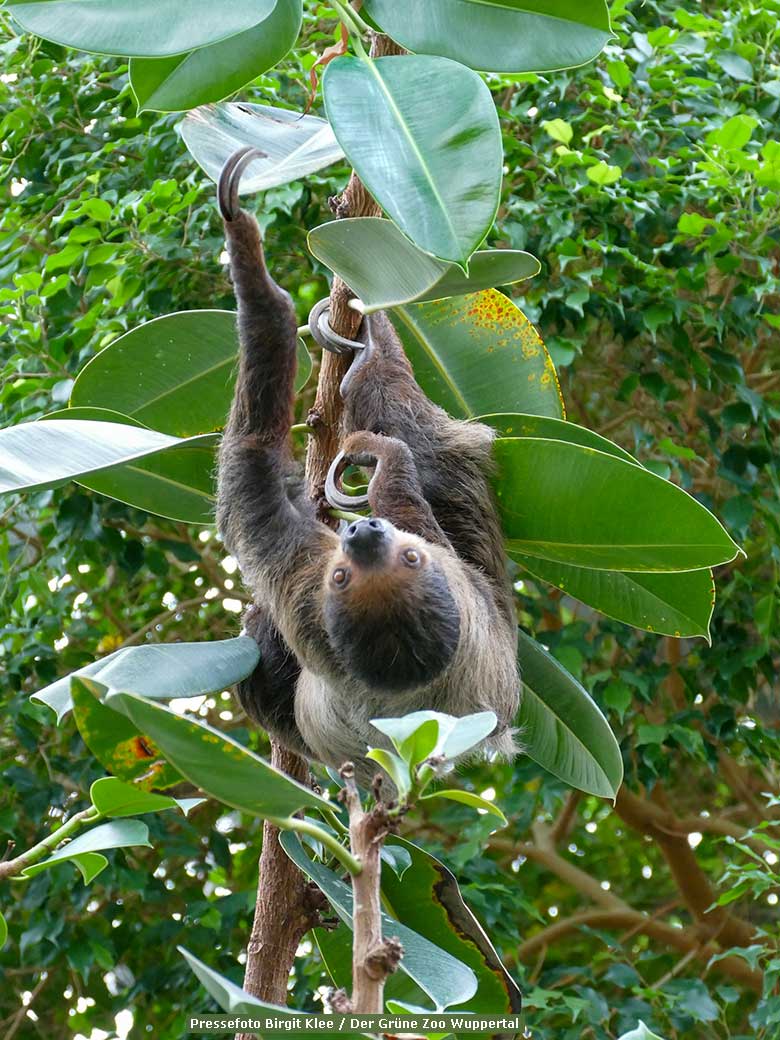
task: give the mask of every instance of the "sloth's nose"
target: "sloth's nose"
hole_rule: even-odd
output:
[[[383,556],[388,544],[388,532],[386,522],[373,518],[356,521],[349,525],[342,537],[342,545],[345,552],[355,561],[366,565],[379,562]]]

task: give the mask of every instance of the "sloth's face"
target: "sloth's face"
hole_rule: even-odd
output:
[[[348,673],[378,688],[401,691],[425,685],[437,677],[448,665],[457,646],[460,629],[459,611],[441,564],[434,560],[424,540],[399,530],[385,520],[373,519],[353,522],[342,535],[341,545],[326,573],[325,623],[331,645]]]

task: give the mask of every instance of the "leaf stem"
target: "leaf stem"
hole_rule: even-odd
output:
[[[350,522],[365,519],[365,518],[362,514],[334,508],[328,509],[328,515],[332,516],[332,517]]]
[[[336,11],[340,19],[349,32],[356,50],[364,56],[366,55],[360,38],[361,34],[371,31],[370,27],[350,5],[342,0],[331,0],[331,5]]]
[[[18,875],[27,867],[42,860],[48,854],[61,844],[63,840],[70,837],[84,826],[101,818],[103,814],[93,805],[73,815],[69,820],[56,830],[25,852],[13,859],[0,863],[0,880]]]
[[[305,423],[300,423],[291,425],[290,430],[291,433],[301,433],[312,434],[314,431],[312,427]]]
[[[277,818],[268,817],[269,821],[281,830],[290,830],[300,834],[305,834],[314,838],[326,847],[338,860],[343,867],[353,876],[358,876],[362,870],[362,865],[356,857],[330,833],[312,822],[297,817]]]

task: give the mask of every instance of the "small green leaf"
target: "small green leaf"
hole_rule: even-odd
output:
[[[105,777],[94,782],[90,789],[90,797],[93,805],[104,816],[115,818],[133,816],[149,812],[156,812],[172,808],[179,808],[186,813],[195,805],[204,803],[204,799],[193,799],[181,800],[147,791],[135,785],[126,783],[115,777]]]
[[[572,125],[560,118],[542,122],[541,127],[552,139],[560,142],[565,145],[569,144],[573,137],[573,130]]]
[[[432,722],[437,726],[438,737],[426,756],[431,755],[442,756],[446,759],[454,759],[478,744],[496,729],[497,721],[494,712],[481,712],[459,717],[429,710],[412,712],[401,718],[372,719],[371,724],[388,737],[401,755],[418,753],[430,744],[431,728],[424,728],[419,747],[415,746],[416,736],[420,729]]]
[[[6,921],[2,913],[0,913],[0,950],[3,948],[7,940],[8,934],[8,929]]]
[[[665,1040],[657,1034],[650,1031],[641,1019],[640,1019],[637,1028],[627,1033],[622,1034],[619,1040]]]
[[[471,792],[457,789],[445,789],[436,791],[431,794],[421,796],[419,801],[425,801],[437,798],[443,798],[458,802],[483,811],[498,817],[502,826],[507,826],[508,822],[501,809],[492,802]]]
[[[384,749],[376,748],[370,748],[365,757],[378,763],[393,781],[398,792],[399,797],[403,799],[409,792],[411,788],[411,781],[407,764],[397,755]]]
[[[622,175],[622,167],[615,165],[610,165],[603,161],[601,161],[587,168],[586,173],[589,180],[600,186],[606,186],[617,182]]]
[[[759,122],[755,117],[740,113],[731,117],[720,127],[709,132],[706,137],[706,143],[711,146],[716,146],[731,151],[739,151],[747,144]]]
[[[120,820],[99,825],[79,835],[55,852],[45,860],[25,868],[22,872],[22,876],[29,878],[60,863],[74,859],[78,856],[102,850],[135,846],[150,846],[148,828],[143,822],[135,820]],[[96,860],[87,860],[88,872],[97,865]]]

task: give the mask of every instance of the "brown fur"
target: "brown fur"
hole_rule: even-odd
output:
[[[241,702],[250,714],[289,745],[333,766],[362,758],[367,746],[386,743],[369,720],[429,708],[457,715],[492,709],[500,722],[488,745],[507,753],[513,748],[511,726],[518,705],[519,681],[516,665],[516,623],[499,522],[489,487],[492,431],[483,425],[456,421],[428,400],[417,385],[398,338],[383,313],[362,322],[370,352],[350,380],[345,402],[346,452],[379,461],[369,492],[372,514],[389,522],[392,547],[387,558],[367,569],[357,565],[334,532],[318,522],[300,480],[293,476],[290,443],[296,351],[296,319],[288,296],[275,285],[266,271],[257,223],[243,211],[225,225],[238,304],[241,353],[235,396],[219,456],[218,523],[227,547],[238,559],[243,578],[258,604],[246,623],[262,649],[258,670],[240,686]],[[348,563],[353,572],[347,588],[338,591],[329,579],[340,563]],[[419,549],[421,567],[407,570],[397,555],[407,546]],[[376,668],[376,683],[360,678]],[[429,677],[421,682],[403,678],[418,673]],[[374,768],[365,762],[362,775],[366,779]]]

